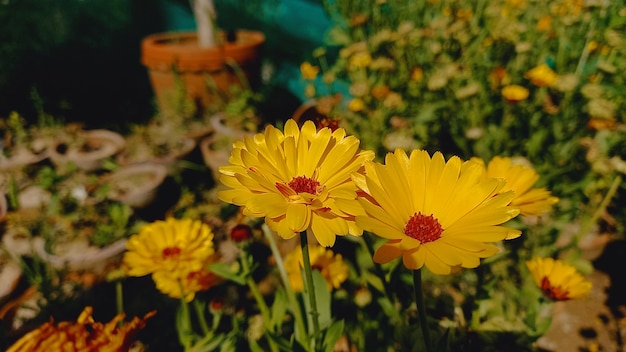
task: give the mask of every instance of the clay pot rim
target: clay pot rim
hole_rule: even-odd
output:
[[[244,30],[237,30],[237,41],[231,43],[227,42],[220,46],[209,48],[201,48],[197,46],[197,32],[186,31],[157,33],[146,36],[141,42],[141,63],[151,69],[164,70],[171,70],[175,63],[179,71],[208,70],[221,70],[228,59],[233,59],[241,65],[245,65],[247,60],[255,60],[258,55],[254,54],[266,40],[263,32]]]

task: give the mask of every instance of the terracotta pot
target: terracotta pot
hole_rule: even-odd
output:
[[[261,32],[240,30],[236,32],[236,42],[226,42],[222,32],[222,39],[223,45],[213,48],[198,48],[196,32],[174,32],[154,34],[143,39],[141,46],[141,63],[147,67],[160,110],[173,110],[176,95],[177,81],[183,82],[187,97],[196,103],[199,108],[207,108],[219,95],[230,94],[230,86],[242,84],[232,67],[240,67],[252,89],[260,83],[261,50],[266,38]],[[214,84],[214,89],[209,88]]]
[[[73,163],[80,169],[86,171],[94,171],[103,167],[103,162],[106,158],[113,157],[124,149],[126,143],[124,137],[115,132],[103,129],[96,129],[94,130],[81,131],[79,137],[84,140],[79,144],[74,144],[67,136],[55,141],[50,151],[50,158],[55,165],[61,169],[66,168],[68,164]]]
[[[168,174],[167,168],[163,165],[154,163],[145,163],[126,166],[122,167],[111,174],[105,181],[109,185],[110,189],[108,197],[113,200],[121,202],[135,208],[142,208],[147,206],[155,200],[158,190],[164,181]]]

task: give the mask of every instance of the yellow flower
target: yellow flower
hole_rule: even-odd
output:
[[[424,76],[423,71],[424,70],[420,67],[414,67],[411,71],[410,80],[416,82],[420,82],[422,81]]]
[[[349,67],[354,68],[352,69],[360,68],[364,68],[368,67],[371,63],[372,59],[369,53],[365,52],[357,52],[350,58]]]
[[[591,282],[587,280],[580,274],[576,270],[573,266],[567,264],[560,260],[555,260],[551,258],[534,258],[526,263],[534,281],[546,296],[554,300],[561,300],[578,299],[587,296],[591,289]]]
[[[357,187],[350,178],[353,172],[362,172],[362,164],[374,158],[373,151],[359,151],[359,140],[353,136],[348,136],[342,127],[333,131],[329,128],[323,128],[317,131],[313,121],[306,121],[300,130],[294,120],[286,121],[284,133],[272,126],[266,127],[265,132],[235,143],[230,158],[230,165],[219,168],[222,174],[220,181],[230,189],[217,193],[221,200],[244,207],[244,215],[256,217],[263,217],[270,228],[286,239],[291,238],[302,231],[311,231],[322,246],[332,246],[337,235],[361,235],[362,230],[355,225],[353,215],[346,213],[337,206],[337,201],[341,199],[355,199]]]
[[[549,15],[545,15],[538,20],[536,27],[538,31],[540,31],[547,32],[551,30],[552,26],[552,17]]]
[[[504,181],[483,178],[484,171],[475,163],[464,163],[457,157],[452,157],[447,162],[439,151],[431,157],[425,150],[414,150],[409,156],[402,150],[398,149],[393,153],[386,154],[385,165],[372,162],[366,164],[365,176],[354,175],[355,181],[362,191],[358,200],[362,210],[359,215],[357,206],[349,210],[357,214],[355,222],[365,230],[370,231],[388,240],[374,254],[374,262],[385,263],[401,256],[407,269],[419,269],[424,265],[432,272],[438,274],[449,274],[452,267],[459,266],[472,269],[480,264],[480,259],[494,255],[499,250],[496,246],[486,243],[515,238],[521,235],[520,231],[499,225],[518,215],[519,210],[509,205],[514,193],[497,193]]]
[[[505,180],[506,184],[499,192],[513,191],[515,195],[510,205],[519,207],[521,215],[540,215],[544,212],[550,210],[552,206],[558,202],[559,198],[551,196],[550,192],[544,188],[539,188],[531,189],[538,180],[540,175],[531,167],[519,164],[514,164],[511,158],[495,156],[489,163],[486,169],[488,178],[500,178]]]
[[[362,99],[358,98],[353,98],[348,104],[348,109],[353,112],[357,112],[362,111],[365,107],[365,105]]]
[[[312,65],[308,62],[303,62],[300,66],[300,70],[302,75],[304,79],[309,80],[314,80],[318,74],[319,72],[319,67]]]
[[[179,277],[185,277],[187,273],[201,270],[209,257],[214,254],[213,242],[213,234],[209,226],[197,220],[168,218],[164,221],[159,220],[142,227],[138,234],[131,236],[126,245],[127,251],[124,256],[123,261],[130,276],[142,276],[162,271],[168,272]]]
[[[522,86],[518,85],[508,85],[503,87],[501,91],[502,95],[506,101],[512,103],[516,103],[527,99],[529,95],[529,90]]]
[[[342,283],[348,278],[349,270],[348,266],[343,260],[341,254],[335,254],[332,250],[316,245],[309,245],[309,252],[311,265],[314,270],[319,270],[326,282],[329,290],[335,288],[339,288]],[[292,289],[297,292],[301,292],[304,288],[301,269],[303,265],[302,247],[297,247],[286,256],[284,263]]]
[[[557,82],[558,76],[547,64],[542,64],[538,66],[531,69],[525,73],[525,77],[530,80],[534,85],[541,87],[546,87],[554,85]]]
[[[221,281],[221,278],[206,268],[213,262],[210,260],[206,263],[204,268],[198,271],[189,272],[185,276],[181,277],[172,273],[164,271],[157,272],[153,274],[153,279],[159,291],[173,298],[180,298],[184,296],[185,300],[188,302],[192,301],[195,296],[195,293],[207,290]]]
[[[127,351],[137,332],[145,326],[145,322],[157,312],[149,312],[142,318],[135,317],[129,322],[123,324],[124,314],[119,314],[106,324],[95,322],[92,316],[94,308],[87,306],[79,316],[76,322],[61,322],[55,325],[53,319],[23,336],[10,347],[6,352],[38,352],[61,351],[89,351],[116,352]]]
[[[455,17],[460,20],[469,21],[470,21],[473,15],[473,13],[471,9],[460,9],[455,13]]]

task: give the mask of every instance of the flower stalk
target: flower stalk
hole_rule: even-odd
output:
[[[317,309],[317,304],[314,286],[313,282],[312,269],[310,259],[307,235],[306,232],[301,232],[300,236],[303,259],[304,272],[305,278],[305,288],[308,293],[309,301],[309,312],[307,312],[310,316],[312,321],[313,327],[313,337],[314,335],[313,343],[315,340],[319,335],[320,331],[319,320],[319,313]]]
[[[263,227],[263,233],[268,241],[273,256],[276,262],[276,266],[278,269],[280,278],[283,283],[284,287],[295,322],[295,335],[296,341],[301,342],[305,341],[307,335],[301,311],[293,289],[291,287],[289,279],[287,275],[282,257],[272,233],[265,224]]]
[[[429,333],[428,328],[426,310],[422,282],[421,269],[413,270],[413,276],[415,299],[419,316],[420,326],[424,341],[425,349],[426,352],[430,352],[433,351]]]

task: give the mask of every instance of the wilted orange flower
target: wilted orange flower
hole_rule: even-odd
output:
[[[502,95],[508,103],[515,103],[526,100],[529,95],[529,90],[522,86],[518,85],[508,85],[503,87],[501,91]]]
[[[588,295],[591,289],[592,283],[587,280],[572,266],[567,264],[560,260],[556,260],[552,258],[535,258],[525,263],[530,271],[534,281],[547,297],[554,300],[565,300],[582,298]]]
[[[155,315],[156,311],[149,312],[142,318],[135,317],[129,322],[119,325],[126,316],[122,313],[117,315],[109,322],[105,324],[95,322],[92,316],[93,308],[87,305],[79,316],[76,322],[62,322],[55,324],[53,319],[23,336],[10,347],[6,352],[50,352],[54,351],[115,352],[127,351],[134,338],[135,334],[145,326],[146,320]]]
[[[341,254],[335,254],[332,250],[316,245],[309,245],[309,253],[311,266],[314,270],[318,270],[322,275],[327,283],[328,289],[339,288],[342,283],[348,278],[349,270],[348,266],[343,260]],[[301,247],[297,247],[286,256],[284,263],[292,289],[297,292],[301,292],[304,288],[302,277],[303,258]]]
[[[546,64],[542,64],[531,69],[525,73],[525,78],[529,79],[535,85],[541,87],[547,87],[552,86],[556,83],[558,79],[558,75]]]

